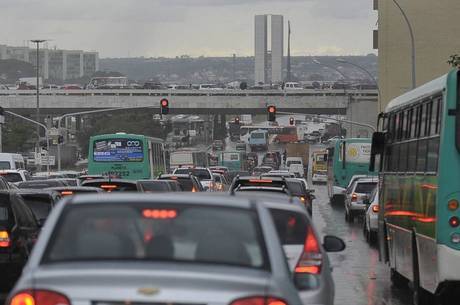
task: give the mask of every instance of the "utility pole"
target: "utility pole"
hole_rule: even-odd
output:
[[[40,77],[39,70],[39,49],[40,43],[42,43],[46,41],[47,40],[39,39],[35,39],[37,40],[32,40],[30,41],[36,44],[36,122],[40,122],[40,109],[39,92],[40,88],[39,87],[39,81]],[[39,146],[40,138],[40,127],[41,126],[37,125],[37,138],[38,136],[37,143],[37,147]]]
[[[290,21],[288,21],[288,46],[287,63],[287,78],[286,78],[288,82],[291,81],[291,51],[290,47],[291,37],[291,32]]]
[[[232,82],[236,81],[235,80],[235,70],[236,58],[236,54],[233,54],[232,69]]]

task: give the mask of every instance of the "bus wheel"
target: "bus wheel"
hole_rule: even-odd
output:
[[[395,268],[390,268],[390,280],[393,286],[400,288],[401,287],[407,284],[407,280],[394,269]]]

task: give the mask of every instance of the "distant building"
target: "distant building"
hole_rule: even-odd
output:
[[[416,61],[416,81],[417,87],[447,72],[450,68],[447,62],[450,55],[458,54],[460,50],[460,40],[456,39],[460,32],[460,0],[445,0],[441,1],[425,0],[410,1],[404,0],[397,0],[407,16],[412,26],[415,39]],[[390,100],[410,90],[411,86],[411,45],[408,27],[401,13],[393,1],[374,0],[374,10],[378,10],[378,30],[374,31],[374,48],[378,49],[379,83],[381,94],[379,101],[379,110],[383,110]]]
[[[284,19],[282,15],[255,15],[255,83],[279,83],[283,81],[283,73],[284,41]],[[268,49],[268,26],[269,22],[271,31],[270,37],[271,41],[270,52]]]
[[[46,80],[58,80],[62,81],[79,78],[85,76],[89,76],[99,70],[99,56],[97,52],[86,52],[79,50],[62,50],[42,48],[39,51],[39,64],[41,76]],[[37,60],[36,49],[27,47],[13,47],[4,45],[0,45],[0,59],[13,59],[28,62],[35,66]]]
[[[267,45],[267,15],[256,15],[255,18],[255,83],[266,83],[267,79],[268,52]]]

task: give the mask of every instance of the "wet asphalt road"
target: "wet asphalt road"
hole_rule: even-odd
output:
[[[333,274],[336,290],[335,305],[408,305],[412,303],[411,294],[408,288],[396,288],[391,285],[389,271],[386,265],[379,262],[379,258],[377,246],[369,246],[364,237],[362,231],[362,221],[356,218],[353,224],[345,223],[344,214],[344,208],[339,206],[331,206],[328,199],[327,188],[325,185],[311,185],[315,190],[315,196],[318,198],[314,201],[313,216],[313,221],[318,231],[322,236],[327,235],[335,235],[343,239],[347,246],[346,250],[340,253],[331,253],[329,256],[334,269]]]

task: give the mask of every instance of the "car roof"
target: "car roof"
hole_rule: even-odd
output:
[[[177,177],[179,179],[193,179],[190,177],[195,177],[194,175],[184,174],[163,174],[158,177],[159,180],[168,180],[168,179],[166,178]],[[172,180],[173,179],[169,179],[170,180]]]
[[[46,190],[53,191],[67,191],[65,190],[72,191],[85,190],[89,191],[94,190],[92,191],[102,192],[103,190],[99,188],[95,187],[83,186],[64,186],[60,187],[52,187],[44,189],[46,192]]]
[[[378,178],[376,177],[370,178],[372,177],[368,177],[364,178],[360,178],[355,181],[357,185],[357,183],[363,183],[376,182],[374,183],[378,182]]]
[[[93,183],[123,183],[132,184],[136,184],[136,181],[123,179],[111,179],[105,178],[107,179],[96,179],[86,180],[82,182],[83,185]]]
[[[164,194],[160,193],[156,194],[144,193],[119,193],[115,194],[107,193],[99,193],[97,194],[84,194],[71,198],[67,204],[68,205],[102,204],[118,204],[137,203],[161,203],[184,204],[191,204],[217,206],[224,206],[249,209],[252,205],[251,200],[244,198],[236,198],[225,195],[227,194],[208,196],[208,193],[189,193],[185,194],[177,193],[170,193]],[[218,200],[213,200],[213,198],[218,198]]]

